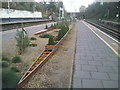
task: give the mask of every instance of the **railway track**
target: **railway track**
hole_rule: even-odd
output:
[[[90,21],[86,20],[85,20],[86,22],[98,28],[104,32],[108,34],[114,38],[119,41],[120,36],[120,32],[118,30],[107,27],[104,25],[102,25],[96,22],[97,23],[93,22]]]
[[[7,30],[15,29],[18,28],[16,27],[21,28],[22,22],[24,26],[25,27],[35,25],[41,24],[49,22],[53,22],[53,20],[46,19],[44,20],[36,20],[28,21],[24,21],[10,22],[4,23],[0,23],[0,27],[3,27],[1,28],[3,32],[4,31],[8,31]]]

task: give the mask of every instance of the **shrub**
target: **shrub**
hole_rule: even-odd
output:
[[[15,72],[19,72],[19,69],[16,67],[11,67],[10,69]]]
[[[66,27],[62,26],[60,31],[59,32],[56,40],[59,41],[67,32],[68,31]]]
[[[2,88],[16,88],[17,84],[20,79],[20,76],[11,70],[9,69],[2,69]]]
[[[44,35],[40,35],[39,37],[44,38],[48,38],[52,36],[51,34],[42,34]]]
[[[49,36],[49,40],[47,45],[55,45],[55,43],[52,35],[50,38]]]
[[[36,47],[38,45],[36,44],[29,44],[29,46]]]
[[[45,29],[49,28],[48,27],[46,23]]]
[[[30,40],[38,40],[34,37],[31,37]]]
[[[51,24],[51,27],[53,27],[53,24]]]
[[[21,56],[14,56],[12,59],[13,64],[14,63],[18,63],[22,61],[20,57]]]
[[[7,57],[3,56],[2,57],[2,61],[8,61],[9,62],[10,61]]]
[[[58,41],[63,37],[63,33],[62,30],[59,30],[58,35],[56,39],[56,41]]]
[[[2,61],[2,68],[5,68],[9,66],[9,63],[6,61]]]

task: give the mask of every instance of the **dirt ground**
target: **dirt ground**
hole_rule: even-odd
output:
[[[25,86],[25,88],[68,88],[70,84],[69,84],[70,82],[71,72],[73,64],[74,56],[75,43],[76,39],[76,34],[75,29],[72,29],[63,43],[55,53],[48,61],[43,67],[39,69],[36,73]],[[44,38],[38,38],[40,37],[33,35],[35,34],[32,34],[28,36],[31,37],[35,37],[38,39],[34,41],[31,41],[31,43],[33,43],[37,44],[37,47],[29,47],[24,54],[20,55],[20,56],[22,59],[22,63],[14,64],[10,65],[13,66],[17,66],[20,71],[21,77],[23,74],[36,59],[44,49],[45,45],[48,43],[48,39]],[[18,53],[16,45],[16,40],[14,38],[10,38],[12,39],[6,40],[3,42],[2,43],[2,54],[6,57],[10,58],[10,59]],[[58,30],[54,30],[56,31],[50,31],[49,33],[55,36],[57,36],[58,32]]]
[[[39,55],[40,55],[42,51],[43,51],[45,46],[48,42],[48,38],[41,38],[37,37],[40,35],[35,36],[37,35],[31,34],[30,33],[29,37],[35,37],[38,39],[36,40],[31,40],[31,43],[37,44],[37,47],[28,47],[25,52],[26,53],[24,53],[21,55],[20,56],[22,60],[22,63],[17,63],[15,64],[11,63],[11,66],[13,66],[17,67],[20,71],[21,77],[23,74],[29,67],[33,62],[34,61],[35,61],[38,56]],[[18,55],[18,50],[16,46],[16,42],[15,38],[11,38],[11,39],[6,40],[3,42],[2,43],[2,52],[3,56],[8,57],[10,59],[16,55]],[[55,32],[59,30],[57,29],[55,29],[55,30],[47,32],[48,33],[49,33],[56,36],[58,33],[59,32]]]
[[[65,40],[64,41],[63,43],[55,53],[48,61],[48,62],[45,63],[45,65],[43,65],[43,67],[38,70],[35,74],[24,87],[25,88],[70,88],[70,85],[72,69],[74,57],[75,44],[76,38],[76,33],[75,29],[72,29]]]

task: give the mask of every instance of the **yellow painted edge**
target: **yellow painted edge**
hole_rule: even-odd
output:
[[[114,53],[120,57],[120,54],[111,46],[102,38],[94,31],[85,23],[83,22],[88,28],[90,28],[93,33],[99,38],[110,48],[111,48],[111,49]]]

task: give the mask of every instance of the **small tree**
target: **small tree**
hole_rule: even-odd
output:
[[[22,30],[18,30],[17,28],[17,32],[15,37],[17,41],[17,46],[19,49],[19,54],[22,54],[24,52],[25,48],[29,46],[30,41],[28,37],[27,33],[23,27],[22,26]]]

